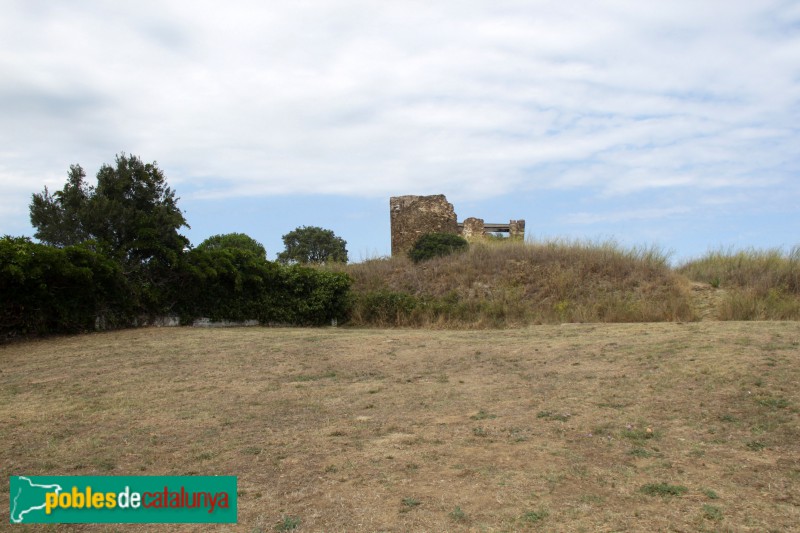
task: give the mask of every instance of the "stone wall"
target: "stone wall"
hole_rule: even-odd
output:
[[[482,237],[485,233],[484,224],[484,220],[477,218],[471,217],[464,220],[462,226],[461,235],[468,240],[477,237]]]
[[[468,239],[478,239],[488,233],[497,232],[508,233],[510,238],[524,239],[525,220],[512,220],[507,224],[485,223],[483,219],[471,217],[459,224],[452,204],[448,202],[444,195],[419,196],[407,195],[390,198],[391,238],[391,250],[393,256],[406,254],[413,246],[420,236],[431,233],[461,234]]]
[[[510,225],[510,233],[509,237],[517,239],[524,239],[525,233],[525,220],[510,220],[509,227]]]
[[[407,253],[420,236],[430,233],[444,233],[459,234],[457,218],[452,204],[448,202],[444,195],[419,196],[407,195],[406,196],[392,197],[390,201],[391,233],[391,247],[392,255],[401,255]]]

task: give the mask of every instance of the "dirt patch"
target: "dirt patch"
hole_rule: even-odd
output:
[[[566,531],[746,531],[793,530],[800,521],[800,361],[800,324],[796,322],[705,322],[693,323],[539,326],[526,329],[498,331],[353,330],[341,329],[145,329],[53,339],[0,347],[0,454],[7,474],[236,475],[239,481],[239,524],[232,526],[118,525],[117,531],[274,531],[277,523],[299,523],[297,531],[511,531],[531,529]],[[58,531],[107,531],[107,526],[63,525]],[[0,507],[8,508],[8,477],[0,489]]]
[[[691,282],[691,304],[692,308],[699,320],[718,320],[720,307],[727,293],[724,289],[716,288],[707,283],[695,282]]]

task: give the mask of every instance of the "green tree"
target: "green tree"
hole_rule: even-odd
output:
[[[318,263],[337,262],[346,263],[348,259],[348,253],[346,247],[346,241],[335,235],[333,231],[314,226],[308,227],[302,226],[282,236],[285,246],[285,250],[278,254],[278,261],[284,263]]]
[[[86,215],[87,202],[93,193],[93,189],[84,183],[85,173],[80,165],[71,165],[68,173],[67,182],[63,189],[51,194],[46,186],[41,194],[34,194],[30,208],[31,223],[37,230],[35,236],[43,243],[60,247],[78,244],[91,238],[83,220]]]
[[[420,237],[409,252],[409,257],[416,263],[436,257],[448,255],[468,248],[468,243],[463,237],[454,234],[436,233],[430,233]]]
[[[189,226],[178,206],[174,191],[167,185],[163,172],[154,163],[143,163],[140,158],[122,153],[116,157],[115,166],[103,165],[97,174],[97,185],[93,187],[85,183],[85,173],[79,165],[71,166],[64,188],[51,194],[46,187],[42,193],[33,195],[30,210],[31,223],[37,230],[35,236],[44,243],[61,247],[92,241],[102,250],[121,262],[129,270],[152,264],[169,265],[175,262],[188,241],[178,230]]]
[[[246,251],[250,252],[261,258],[266,258],[267,253],[263,245],[248,235],[241,233],[229,233],[211,236],[205,240],[196,248],[200,250],[213,250],[234,249]]]

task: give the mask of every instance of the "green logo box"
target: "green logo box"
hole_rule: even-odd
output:
[[[232,476],[11,476],[10,481],[10,523],[237,523],[237,477]]]

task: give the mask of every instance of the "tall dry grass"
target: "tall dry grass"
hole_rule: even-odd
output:
[[[718,318],[725,320],[755,320],[764,319],[773,320],[800,319],[800,246],[796,246],[788,252],[776,248],[766,250],[750,249],[736,251],[732,249],[711,251],[701,258],[687,262],[676,270],[692,280],[708,283],[726,291],[726,295],[719,310]]]
[[[537,242],[487,240],[472,244],[467,252],[415,264],[404,257],[374,259],[341,267],[354,279],[351,323],[358,326],[505,327],[537,323],[586,322],[637,322],[690,320],[694,318],[689,301],[688,282],[669,267],[667,255],[657,248],[624,249],[614,242],[557,241]]]

